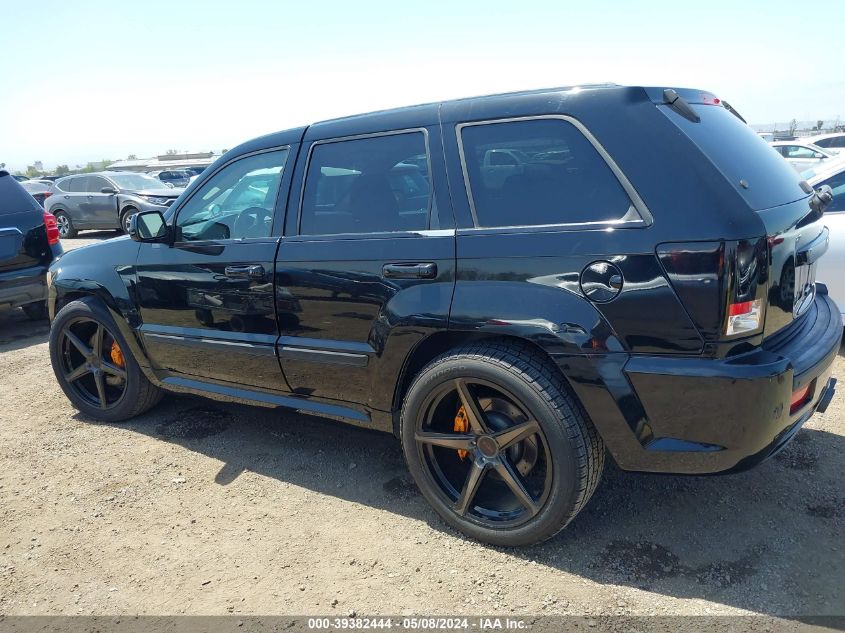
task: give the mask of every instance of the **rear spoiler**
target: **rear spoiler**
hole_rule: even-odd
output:
[[[666,105],[685,118],[696,123],[700,120],[698,116],[690,106],[691,104],[704,105],[720,105],[743,122],[747,124],[746,120],[727,102],[706,91],[678,88],[680,89],[668,88],[663,89],[657,88],[645,88],[646,92],[653,103],[660,105]]]

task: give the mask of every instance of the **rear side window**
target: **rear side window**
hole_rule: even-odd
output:
[[[61,191],[68,192],[70,191],[70,185],[74,178],[66,178],[58,180],[55,184],[55,187]]]
[[[692,122],[663,105],[657,108],[682,131],[717,168],[753,210],[761,210],[795,201],[808,196],[800,186],[801,179],[791,165],[781,157],[747,125],[722,106],[690,104],[701,122]]]
[[[368,233],[425,230],[429,227],[430,185],[427,160],[419,161],[420,156],[428,156],[424,132],[419,131],[321,143],[313,145],[304,187],[300,225],[300,235],[354,233]]]
[[[486,227],[553,225],[620,221],[634,211],[630,199],[609,166],[589,140],[570,122],[559,119],[538,119],[461,126],[460,133],[467,186],[476,225]]]

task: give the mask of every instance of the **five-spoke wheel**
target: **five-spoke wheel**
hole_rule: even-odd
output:
[[[401,422],[402,443],[409,469],[420,490],[442,518],[461,531],[479,540],[507,546],[530,544],[549,538],[570,522],[591,497],[603,468],[604,448],[601,439],[569,389],[557,368],[525,344],[493,342],[455,349],[432,361],[413,380],[404,399]]]
[[[456,378],[431,394],[425,406],[424,418],[414,437],[421,455],[444,494],[452,501],[454,512],[460,516],[471,516],[478,521],[491,526],[518,523],[536,515],[547,497],[551,481],[551,471],[547,443],[541,428],[515,396],[488,382],[467,378]]]
[[[113,334],[106,329],[104,325],[93,320],[80,317],[64,324],[58,335],[64,379],[71,385],[78,395],[101,409],[107,409],[116,405],[125,394],[127,375],[123,353]]]
[[[70,302],[59,311],[51,325],[50,340],[50,352],[53,369],[60,386],[73,404],[82,412],[98,420],[113,422],[129,419],[155,405],[161,397],[161,391],[150,382],[140,369],[118,327],[105,305],[92,296]]]

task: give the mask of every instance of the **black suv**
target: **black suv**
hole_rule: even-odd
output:
[[[21,307],[28,317],[35,319],[46,318],[47,280],[48,265],[62,252],[57,225],[53,216],[45,212],[38,203],[15,178],[5,171],[0,171],[0,309]]]
[[[167,212],[138,213],[130,223],[130,236],[71,252],[55,268],[50,292],[52,361],[57,380],[76,407],[98,420],[124,421],[156,404],[163,389],[306,411],[399,436],[410,471],[426,499],[445,520],[472,537],[507,546],[547,539],[571,521],[589,500],[601,476],[606,452],[625,470],[698,474],[744,469],[779,451],[815,411],[826,407],[833,392],[830,368],[843,336],[837,308],[814,278],[817,260],[827,248],[823,192],[813,192],[774,151],[714,96],[703,91],[588,85],[430,104],[329,121],[251,140],[221,157]]]

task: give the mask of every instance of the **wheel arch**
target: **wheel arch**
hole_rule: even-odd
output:
[[[419,342],[406,357],[394,388],[391,412],[394,435],[399,436],[399,422],[402,403],[413,380],[425,366],[441,354],[469,343],[484,341],[490,343],[498,342],[515,345],[528,345],[530,349],[546,360],[566,379],[566,377],[555,362],[548,350],[531,338],[508,333],[473,332],[459,331],[445,331],[434,333]]]
[[[48,308],[51,322],[60,310],[66,305],[73,301],[88,298],[92,298],[98,301],[106,308],[142,370],[150,378],[154,379],[150,370],[150,365],[134,329],[130,323],[131,316],[125,305],[105,286],[98,282],[90,280],[60,280],[53,283],[48,301]]]

